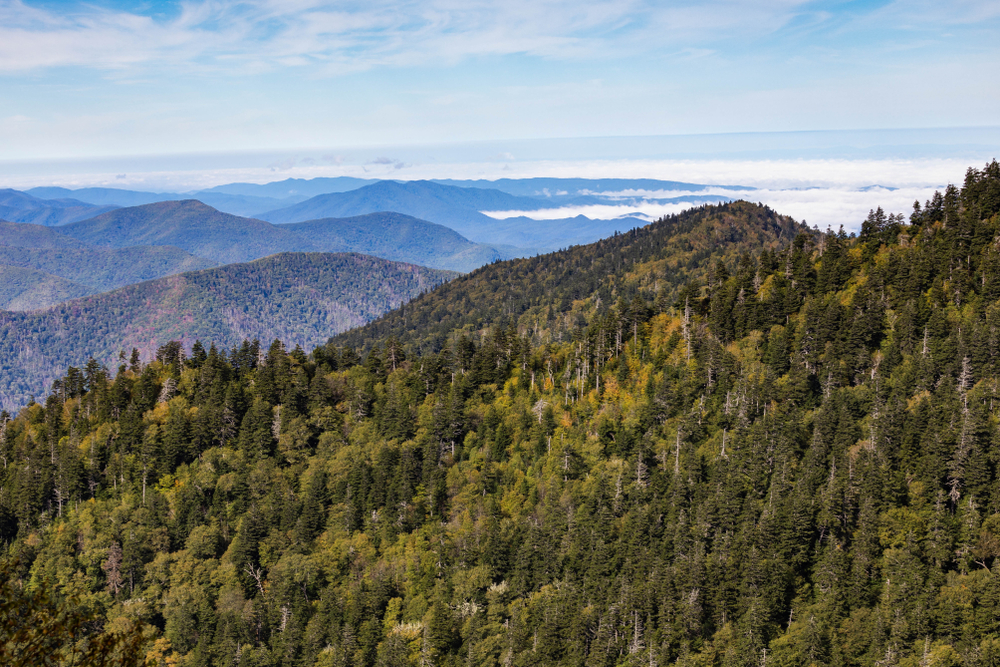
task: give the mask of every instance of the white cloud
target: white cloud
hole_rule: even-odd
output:
[[[774,190],[728,191],[728,198],[746,200],[767,205],[778,212],[822,229],[829,227],[835,230],[842,225],[849,232],[859,230],[862,222],[871,210],[880,206],[889,213],[901,213],[908,217],[914,201],[919,200],[922,204],[932,196],[935,187],[915,187],[892,190],[879,187],[863,191],[818,187],[805,190]],[[532,211],[482,211],[488,216],[500,219],[522,216],[538,220],[564,219],[582,215],[592,219],[613,219],[626,216],[632,216],[652,220],[686,210],[700,204],[681,202],[663,203],[644,201],[637,204],[572,206]]]
[[[596,57],[612,43],[611,32],[629,28],[640,7],[636,0],[559,0],[457,3],[446,0],[430,2],[394,2],[386,0],[348,6],[317,2],[194,2],[184,4],[180,16],[162,19],[79,4],[57,13],[31,7],[20,0],[0,0],[0,71],[14,72],[61,66],[83,66],[113,71],[140,65],[155,67],[183,64],[195,68],[216,68],[234,72],[313,65],[330,74],[357,71],[380,65],[410,66],[426,62],[455,62],[468,56],[529,54],[546,57]]]
[[[768,40],[774,33],[813,31],[820,27],[843,33],[873,25],[902,28],[917,37],[942,25],[965,26],[994,20],[1000,13],[995,2],[969,1],[947,4],[896,2],[880,9],[854,13],[817,11],[805,0],[750,2],[723,0],[689,3],[642,0],[403,0],[375,0],[363,3],[261,0],[184,2],[178,15],[165,18],[100,8],[82,3],[64,3],[57,12],[36,8],[20,0],[0,0],[0,71],[15,72],[62,66],[115,70],[182,65],[191,69],[220,69],[233,74],[312,66],[329,75],[385,65],[404,66],[453,63],[468,57],[525,54],[546,58],[595,60],[617,55],[659,52],[681,60],[709,56],[728,45]]]
[[[581,215],[593,219],[601,219],[608,220],[627,216],[638,217],[650,220],[691,208],[696,204],[686,203],[668,203],[642,202],[637,204],[625,205],[599,205],[571,206],[549,209],[525,211],[482,211],[485,215],[498,219],[506,219],[516,217],[526,217],[537,220],[554,220],[574,217]]]

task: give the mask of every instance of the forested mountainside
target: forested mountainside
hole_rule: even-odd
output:
[[[531,258],[520,259],[486,266],[420,297],[364,327],[344,333],[333,342],[357,348],[361,353],[390,336],[419,350],[438,352],[457,331],[473,333],[495,324],[504,326],[513,321],[534,331],[548,330],[567,335],[595,313],[603,315],[621,299],[630,302],[639,295],[660,299],[660,305],[673,302],[680,287],[706,280],[718,260],[733,266],[741,253],[765,251],[764,262],[773,262],[772,251],[791,242],[798,232],[809,233],[809,229],[767,208],[743,202],[714,206],[702,206],[591,244]]]
[[[312,347],[328,339],[330,333],[357,326],[453,277],[457,274],[354,254],[285,253],[246,263],[181,274],[129,286],[118,290],[74,300],[45,310],[0,313],[0,408],[11,409],[24,405],[31,395],[41,396],[68,365],[81,365],[91,356],[103,364],[114,365],[120,351],[135,348],[147,359],[168,340],[179,340],[187,347],[200,338],[227,349],[238,347],[245,338],[273,339],[277,336],[292,346]]]
[[[262,359],[252,343],[226,354],[200,346],[186,359],[178,345],[165,345],[150,364],[70,369],[46,403],[31,405],[4,423],[0,437],[4,466],[0,506],[13,586],[74,592],[74,604],[106,639],[140,624],[148,664],[209,665],[995,665],[1000,659],[1000,487],[998,483],[998,327],[1000,323],[1000,166],[995,161],[903,217],[873,210],[858,235],[797,233],[787,244],[722,260],[729,246],[702,238],[702,269],[679,289],[662,275],[672,255],[609,256],[591,291],[514,312],[519,316],[417,353],[420,332],[382,339],[362,361],[354,350],[331,343],[307,354],[271,344]],[[773,217],[761,208],[743,205],[706,209],[690,219],[726,221],[703,229],[773,230]],[[671,237],[669,221],[634,233],[633,253]],[[602,278],[613,279],[624,293],[603,311],[595,304]],[[552,306],[553,317],[532,325],[530,308]],[[549,257],[569,265],[571,253]]]

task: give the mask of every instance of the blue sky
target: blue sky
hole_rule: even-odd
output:
[[[244,2],[40,2],[0,0],[0,161],[333,147],[394,146],[517,139],[832,130],[998,126],[1000,121],[1000,6],[996,0],[818,3],[789,0],[674,2],[631,0],[459,0],[338,2],[251,0]]]

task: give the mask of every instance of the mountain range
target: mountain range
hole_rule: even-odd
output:
[[[74,199],[41,199],[15,190],[5,189],[0,191],[0,220],[49,226],[61,225],[93,217],[115,207],[88,204]]]
[[[500,259],[528,256],[551,249],[584,243],[643,225],[646,219],[626,216],[603,221],[579,215],[549,220],[534,220],[530,214],[569,207],[629,202],[630,193],[683,194],[658,201],[694,205],[717,201],[719,196],[703,194],[706,186],[669,181],[637,180],[538,179],[487,181],[375,181],[343,177],[306,180],[292,179],[266,184],[233,183],[193,193],[160,193],[96,187],[73,190],[57,187],[39,187],[26,192],[0,191],[0,211],[16,224],[0,223],[0,266],[4,266],[7,287],[0,295],[0,308],[27,309],[45,307],[62,300],[193,269],[256,259],[276,252],[359,252],[436,268],[468,271]],[[497,219],[486,213],[506,210],[511,217]],[[76,248],[74,252],[54,252],[58,249]]]
[[[402,182],[382,181],[350,191],[320,195],[291,206],[261,214],[260,218],[279,224],[303,221],[316,218],[353,216],[380,211],[395,211],[438,223],[454,229],[469,239],[485,243],[549,249],[593,241],[605,235],[643,225],[646,221],[633,218],[620,218],[608,221],[595,221],[582,217],[541,221],[522,216],[500,221],[482,211],[537,211],[562,206],[543,199],[510,195],[499,190],[444,185],[429,181]]]
[[[296,225],[274,225],[261,220],[223,213],[197,200],[163,202],[113,210],[91,219],[58,228],[61,233],[87,243],[122,248],[138,245],[172,245],[219,263],[247,261],[278,252],[361,252],[439,268],[469,270],[485,262],[526,253],[523,249],[500,248],[473,243],[446,227],[401,214],[381,212],[347,218],[312,219]]]
[[[497,260],[529,254],[529,249],[475,244],[446,227],[396,213],[375,213],[351,218],[315,220],[281,226],[220,212],[196,200],[160,202],[111,210],[91,219],[54,228],[23,223],[0,222],[0,262],[6,287],[0,291],[0,309],[25,310],[43,308],[68,299],[109,290],[142,281],[228,263],[249,261],[278,252],[356,252],[433,268],[468,271]]]

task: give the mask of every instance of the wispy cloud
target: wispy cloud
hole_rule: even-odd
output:
[[[145,66],[183,65],[197,69],[255,72],[263,70],[310,66],[327,73],[340,73],[382,65],[413,65],[428,62],[453,62],[470,56],[526,54],[548,57],[594,57],[594,48],[614,42],[617,32],[632,29],[635,16],[643,13],[636,0],[586,0],[579,2],[560,0],[456,3],[451,1],[346,3],[250,1],[183,3],[176,15],[157,17],[74,4],[57,13],[34,7],[20,0],[0,1],[0,69],[10,72],[62,66],[85,67],[114,71]]]
[[[162,16],[108,9],[81,3],[65,3],[57,13],[19,0],[0,0],[0,71],[15,72],[54,67],[89,67],[109,71],[184,66],[188,68],[250,73],[287,68],[312,68],[318,73],[335,74],[387,65],[445,64],[472,57],[520,54],[557,59],[597,59],[610,56],[657,51],[683,59],[714,54],[714,45],[768,40],[769,35],[807,31],[865,29],[866,22],[876,21],[915,32],[944,25],[961,26],[995,20],[1000,14],[997,3],[978,0],[942,4],[898,2],[873,10],[831,13],[802,0],[675,2],[662,3],[651,0],[477,0],[417,0],[332,3],[313,0],[223,2],[207,0],[169,5],[173,10]]]

